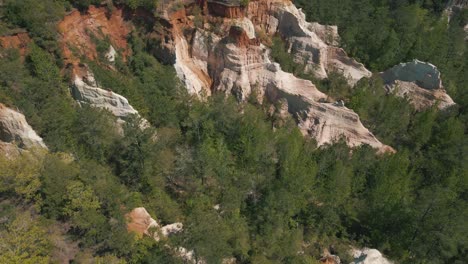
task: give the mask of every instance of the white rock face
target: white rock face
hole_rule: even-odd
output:
[[[381,75],[385,82],[387,90],[397,96],[408,99],[413,106],[418,110],[424,110],[436,104],[439,109],[444,109],[455,104],[451,97],[446,92],[442,85],[441,75],[436,66],[429,63],[414,60],[414,61],[397,65],[382,73]]]
[[[189,93],[191,94],[200,96],[204,94],[209,96],[211,93],[209,89],[211,85],[211,80],[206,71],[206,66],[205,62],[193,58],[190,54],[190,49],[186,39],[182,34],[175,32],[175,45],[176,61],[174,65],[178,76],[185,85]],[[196,47],[200,49],[201,54],[207,53],[206,49],[205,40],[200,33],[196,39],[197,46]]]
[[[432,105],[437,104],[438,109],[444,109],[451,106],[456,105],[452,98],[448,95],[444,89],[440,89],[430,90],[422,88],[415,83],[411,82],[407,82],[396,80],[390,85],[386,86],[387,90],[391,93],[399,97],[406,98],[413,106],[416,110],[421,111],[428,108],[434,106]]]
[[[383,144],[368,130],[362,124],[357,114],[343,106],[326,103],[328,96],[318,90],[312,82],[298,78],[291,74],[282,71],[280,65],[269,60],[268,49],[262,45],[245,45],[245,43],[228,42],[224,41],[219,42],[209,61],[210,74],[214,79],[213,90],[233,94],[241,101],[247,99],[254,90],[260,99],[265,97],[272,102],[287,100],[288,110],[299,122],[299,127],[304,134],[316,139],[319,146],[335,142],[343,137],[349,146],[358,146],[362,144],[367,144],[377,149],[381,152],[393,152],[393,149]],[[234,37],[228,37],[230,41]]]
[[[300,119],[299,126],[304,135],[308,135],[316,139],[319,146],[335,142],[343,138],[349,146],[354,147],[364,144],[367,144],[383,153],[388,152],[393,152],[394,150],[390,147],[383,144],[366,128],[361,123],[358,115],[352,110],[338,104],[324,103],[310,102],[310,107],[298,115]]]
[[[306,71],[312,72],[319,78],[327,78],[329,72],[335,71],[344,75],[352,86],[363,77],[370,77],[371,73],[364,65],[347,56],[344,50],[335,46],[338,42],[339,38],[337,28],[332,26],[324,26],[317,23],[310,23],[306,21],[305,15],[301,10],[297,9],[293,3],[288,1],[281,1],[275,5],[273,16],[279,21],[277,32],[284,37],[289,44],[289,51],[294,57],[294,61],[306,65]]]
[[[235,94],[238,99],[243,100],[247,99],[254,89],[262,97],[269,90],[276,88],[291,95],[304,96],[313,100],[324,100],[328,97],[321,92],[309,81],[297,78],[292,74],[282,71],[279,64],[270,62],[268,55],[269,51],[263,45],[257,46],[239,47],[234,43],[229,43],[225,45],[221,42],[210,60],[209,68],[213,71],[209,73],[214,77],[214,90]],[[293,108],[295,106],[290,104]]]
[[[385,258],[378,250],[374,249],[371,249],[365,248],[363,249],[354,249],[351,251],[353,258],[354,256],[354,261],[350,264],[393,264],[393,262]]]
[[[75,99],[76,100],[81,103],[85,103],[89,104],[94,107],[106,109],[110,111],[114,115],[119,118],[123,119],[132,115],[138,115],[138,112],[131,106],[126,98],[122,96],[111,91],[107,91],[101,88],[97,85],[96,81],[92,73],[89,69],[81,76],[75,74],[72,89],[72,94]]]
[[[183,229],[183,224],[181,223],[174,223],[172,224],[171,224],[161,227],[161,232],[164,237],[168,237],[169,235],[181,232]]]
[[[32,128],[27,122],[24,115],[0,103],[0,148],[4,150],[14,151],[15,147],[18,147],[22,149],[41,148],[47,149],[47,148],[43,141]]]
[[[113,46],[111,44],[108,51],[105,55],[106,59],[111,63],[114,63],[117,55],[117,53]]]
[[[172,22],[176,56],[175,68],[179,77],[184,83],[191,94],[198,95],[203,94],[209,96],[211,92],[221,92],[234,95],[239,101],[244,101],[254,92],[260,103],[266,98],[272,102],[285,100],[290,114],[296,118],[303,133],[316,139],[319,145],[330,144],[343,137],[350,146],[368,144],[382,152],[394,151],[376,139],[361,123],[356,113],[349,109],[324,103],[329,99],[327,95],[319,91],[312,82],[298,78],[292,74],[284,72],[279,65],[270,61],[269,56],[270,50],[255,37],[256,28],[271,35],[278,32],[289,44],[290,51],[298,62],[304,63],[307,69],[322,78],[326,78],[331,71],[340,71],[352,85],[363,77],[367,77],[372,74],[361,64],[348,57],[343,50],[335,47],[339,40],[337,27],[331,26],[324,26],[317,23],[308,23],[303,12],[297,9],[290,1],[277,0],[250,1],[246,17],[241,19],[224,19],[220,26],[226,34],[218,35],[197,28],[187,38],[183,33],[183,27],[190,23]]]

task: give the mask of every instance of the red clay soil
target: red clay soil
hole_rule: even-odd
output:
[[[105,7],[100,7],[90,6],[86,13],[81,13],[77,10],[70,12],[58,25],[58,29],[61,36],[61,43],[64,59],[67,64],[75,64],[79,63],[79,59],[83,56],[91,60],[95,60],[98,55],[96,50],[96,46],[92,39],[93,35],[100,39],[104,39],[106,36],[109,37],[110,42],[116,50],[121,51],[124,59],[129,55],[130,50],[127,41],[127,37],[131,30],[130,26],[125,21],[122,9],[115,9],[110,15]]]
[[[28,45],[31,41],[30,37],[29,37],[28,33],[20,33],[16,34],[7,36],[1,36],[0,39],[0,47],[8,49],[11,48],[18,49],[22,58],[27,53]]]

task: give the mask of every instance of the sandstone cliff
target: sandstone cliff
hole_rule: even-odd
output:
[[[261,98],[265,98],[272,102],[276,102],[282,99],[286,100],[289,112],[298,120],[299,127],[304,134],[316,139],[319,146],[332,143],[342,138],[351,146],[358,146],[362,144],[368,144],[382,152],[393,151],[390,147],[386,146],[379,141],[362,125],[357,114],[345,107],[336,104],[326,103],[327,95],[319,91],[312,82],[300,79],[289,73],[284,72],[278,64],[270,61],[268,55],[268,49],[262,45],[252,45],[239,42],[243,39],[231,35],[218,43],[209,62],[210,75],[214,78],[213,90],[234,94],[240,100],[245,100],[253,91]]]
[[[25,150],[35,148],[40,148],[47,149],[47,148],[43,141],[27,122],[24,115],[0,103],[0,151],[8,156],[18,154],[21,150]]]
[[[270,50],[257,39],[256,25],[253,21],[270,21],[268,27],[274,32],[293,32],[291,41],[299,40],[304,43],[323,48],[325,53],[334,55],[325,61],[319,61],[310,67],[315,69],[321,64],[325,78],[327,72],[340,63],[347,61],[345,69],[352,83],[371,73],[357,65],[340,50],[327,45],[336,43],[338,38],[336,27],[328,27],[317,24],[308,24],[303,16],[291,3],[282,1],[263,1],[271,5],[266,11],[269,18],[262,17],[258,11],[265,7],[257,7],[257,13],[250,6],[247,12],[252,19],[245,17],[232,19],[226,18],[220,22],[221,33],[215,32],[206,26],[202,29],[193,27],[189,17],[171,20],[175,42],[176,60],[175,66],[180,77],[192,94],[204,94],[208,95],[212,92],[220,92],[233,95],[240,101],[244,101],[254,92],[259,101],[268,100],[274,103],[283,99],[287,102],[289,113],[296,119],[303,134],[316,139],[319,146],[332,143],[342,138],[351,146],[358,146],[362,144],[368,144],[382,152],[394,151],[377,140],[362,124],[357,114],[345,107],[325,102],[329,99],[327,95],[319,91],[312,82],[298,78],[292,74],[284,72],[278,64],[272,62],[269,57]],[[184,28],[194,29],[194,33],[189,36],[182,34]],[[332,34],[332,38],[325,42],[318,37]],[[298,30],[285,28],[288,23]],[[337,59],[337,56],[344,56],[346,60]],[[308,55],[295,53],[302,58]],[[251,1],[258,4],[262,1]],[[304,47],[304,51],[312,49]],[[302,49],[296,49],[298,53]]]
[[[455,104],[451,97],[446,92],[442,85],[441,74],[435,66],[429,63],[414,60],[414,61],[397,65],[382,73],[381,75],[385,82],[387,91],[403,98],[407,98],[412,105],[418,110],[424,110],[436,104],[439,109],[444,109]]]
[[[295,59],[319,77],[326,78],[329,72],[338,71],[344,74],[351,84],[371,74],[365,67],[347,56],[343,50],[337,47],[339,37],[336,27],[306,22],[304,14],[293,5],[291,1],[281,0],[253,0],[245,7],[229,11],[232,15],[214,18],[207,7],[201,25],[196,23],[193,13],[193,2],[187,2],[185,8],[165,12],[150,19],[163,26],[153,28],[154,32],[147,36],[152,40],[160,40],[160,44],[154,52],[174,63],[177,74],[191,94],[203,98],[217,92],[235,95],[240,101],[246,100],[253,92],[258,96],[258,101],[268,100],[274,103],[280,100],[285,100],[289,113],[296,119],[303,134],[315,138],[319,145],[332,143],[342,138],[351,146],[368,144],[382,152],[392,150],[374,137],[361,123],[356,113],[345,107],[327,103],[330,98],[318,90],[312,82],[298,78],[281,70],[280,66],[270,61],[268,47],[262,44],[258,32],[266,32],[269,37],[278,33],[286,40]],[[110,66],[115,61],[115,57],[121,54],[124,60],[131,53],[126,40],[132,28],[129,18],[133,15],[140,15],[145,20],[149,14],[129,13],[119,7],[113,13],[107,13],[106,8],[92,7],[86,13],[72,12],[58,25],[62,36],[62,47],[66,63],[72,70],[72,94],[77,101],[109,110],[121,120],[132,114],[138,114],[125,98],[112,92],[101,89],[88,69],[84,70],[79,58],[84,57],[90,60],[97,60],[96,39],[107,39],[111,46],[105,55]],[[204,7],[209,6],[217,1],[199,1]]]
[[[123,122],[128,118],[132,116],[140,117],[138,111],[131,106],[126,98],[114,92],[105,90],[99,87],[92,72],[87,66],[82,64],[73,73],[73,83],[71,87],[71,94],[76,101],[81,104],[85,103],[98,108],[109,110],[112,114],[118,118],[119,122]],[[145,127],[149,125],[148,120],[142,119],[141,127]]]
[[[289,1],[272,1],[272,9],[271,16],[269,20],[269,30],[274,32],[273,28],[277,25],[276,32],[280,34],[287,42],[289,46],[289,51],[293,55],[296,62],[306,65],[306,71],[312,72],[319,78],[327,78],[329,72],[335,71],[340,73],[347,78],[350,85],[352,86],[363,77],[370,77],[371,73],[364,65],[347,56],[344,50],[335,46],[338,44],[338,33],[336,27],[324,26],[314,23],[307,22],[305,15],[301,10],[297,9],[293,3]]]

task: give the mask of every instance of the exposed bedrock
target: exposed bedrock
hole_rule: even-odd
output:
[[[441,75],[438,69],[430,63],[415,60],[411,62],[399,64],[384,72],[381,75],[388,91],[400,97],[407,98],[412,105],[418,110],[424,110],[436,104],[439,109],[444,109],[455,104],[451,97],[446,92],[442,84]]]
[[[75,74],[73,78],[72,93],[73,97],[80,103],[85,103],[95,107],[109,110],[114,115],[119,118],[125,118],[131,115],[137,115],[138,113],[129,103],[127,99],[124,97],[111,91],[105,90],[99,87],[92,72],[88,68],[87,66],[83,66],[80,72]]]
[[[24,115],[0,103],[0,152],[7,156],[13,156],[19,153],[23,150],[38,148],[47,149],[47,148],[42,139],[27,122]]]
[[[125,97],[109,90],[102,89],[97,83],[93,74],[87,65],[82,64],[78,67],[73,69],[71,91],[73,98],[80,104],[87,104],[93,107],[107,110],[119,119],[117,119],[119,125],[123,124],[127,119],[133,116],[140,118],[140,127],[143,129],[149,126],[149,122],[140,116],[137,110],[133,108]],[[119,132],[123,132],[121,126],[118,126]]]
[[[393,262],[384,257],[377,249],[373,249],[366,248],[362,249],[352,249],[351,252],[350,252],[354,259],[352,263],[350,264],[393,264]]]
[[[126,215],[128,222],[127,226],[127,230],[133,232],[141,236],[146,235],[153,237],[156,241],[160,241],[162,234],[162,238],[166,238],[172,234],[178,233],[183,230],[183,224],[179,222],[163,226],[162,226],[154,219],[151,216],[144,207],[139,207],[134,209]]]
[[[272,19],[269,21],[278,21],[278,26],[276,31],[286,40],[289,46],[289,51],[294,57],[294,61],[306,65],[306,71],[312,72],[319,78],[327,78],[329,72],[338,72],[344,75],[352,86],[363,77],[370,77],[371,73],[364,65],[349,57],[344,50],[336,46],[339,40],[338,31],[336,26],[324,26],[317,23],[310,23],[306,21],[305,14],[290,1],[279,1],[273,4],[272,3],[271,14],[276,20]]]
[[[236,34],[232,37],[232,30],[231,35],[218,42],[208,61],[209,72],[213,79],[213,90],[233,94],[240,100],[246,100],[254,91],[261,101],[264,97],[274,103],[283,99],[287,100],[288,110],[297,120],[300,128],[304,135],[308,135],[316,139],[319,146],[335,142],[342,138],[351,146],[358,146],[362,144],[367,144],[377,149],[381,152],[394,152],[392,148],[383,144],[367,129],[361,123],[359,117],[356,113],[340,104],[325,103],[329,97],[318,90],[312,82],[297,78],[292,74],[284,72],[279,64],[270,62],[267,48],[261,44],[254,44],[241,42],[246,38]]]

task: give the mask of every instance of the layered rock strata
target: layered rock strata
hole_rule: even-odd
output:
[[[337,46],[339,41],[338,31],[336,26],[324,26],[317,23],[310,23],[306,21],[305,14],[290,1],[270,1],[270,16],[267,22],[269,32],[277,32],[286,40],[289,46],[289,51],[293,56],[295,61],[306,66],[305,70],[314,73],[317,78],[327,78],[329,72],[338,72],[347,78],[348,82],[352,86],[363,77],[370,77],[371,73],[364,65],[347,56],[345,51]]]
[[[79,72],[75,72],[71,91],[74,98],[80,103],[85,103],[95,107],[109,110],[115,116],[123,120],[132,115],[138,115],[138,112],[131,106],[126,98],[111,91],[107,91],[99,87],[92,73],[86,65],[82,65]]]
[[[351,146],[358,146],[362,144],[367,144],[377,149],[381,152],[392,152],[393,149],[383,144],[368,130],[361,123],[358,115],[343,105],[338,104],[326,103],[328,96],[318,90],[312,82],[297,78],[292,74],[284,72],[279,64],[270,62],[267,48],[261,44],[254,45],[250,42],[245,42],[248,37],[246,33],[242,36],[237,33],[242,28],[236,28],[229,36],[217,43],[208,61],[208,67],[214,79],[213,90],[234,94],[240,101],[244,100],[254,92],[260,98],[266,98],[273,103],[283,99],[287,102],[288,110],[298,121],[299,127],[304,134],[316,139],[319,146],[335,142],[342,138]]]
[[[304,14],[288,1],[251,1],[246,12],[246,16],[234,19],[226,18],[219,25],[225,34],[214,31],[205,25],[202,29],[193,27],[190,22],[179,17],[168,21],[172,26],[176,58],[175,67],[179,76],[192,94],[209,94],[213,92],[232,94],[240,101],[245,101],[253,92],[260,102],[265,98],[273,103],[283,99],[287,102],[289,113],[295,117],[303,134],[316,139],[319,146],[332,143],[342,138],[351,146],[358,146],[362,144],[368,144],[382,152],[393,151],[390,147],[386,146],[379,141],[362,125],[357,114],[344,106],[340,107],[326,102],[330,100],[327,95],[319,91],[312,82],[298,78],[292,74],[284,72],[278,64],[272,62],[269,57],[270,50],[262,44],[257,36],[259,25],[252,21],[265,21],[271,32],[279,32],[286,37],[291,46],[291,52],[298,58],[303,59],[315,54],[313,58],[304,63],[312,70],[321,72],[322,77],[327,77],[327,72],[341,69],[352,83],[371,74],[364,67],[348,57],[341,49],[331,46],[339,41],[336,27],[323,26],[316,23],[306,23]],[[193,29],[193,33],[187,36],[182,33],[187,32],[187,28]]]
[[[455,104],[451,97],[446,92],[442,84],[441,75],[437,68],[433,65],[429,63],[414,60],[414,61],[397,65],[386,71],[381,74],[386,86],[387,91],[403,98],[407,98],[412,105],[418,110],[424,110],[436,104],[439,109],[444,109]]]

